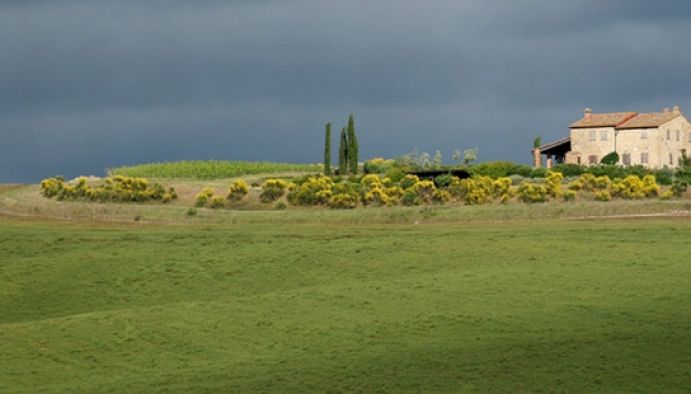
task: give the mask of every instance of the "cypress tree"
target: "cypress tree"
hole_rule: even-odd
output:
[[[346,131],[346,127],[343,127],[340,134],[339,155],[339,175],[345,175],[348,171],[348,143]]]
[[[357,138],[355,133],[354,118],[353,114],[350,114],[349,117],[347,129],[347,139],[348,144],[347,159],[349,164],[350,170],[352,174],[358,174],[359,148]]]
[[[331,160],[331,123],[327,123],[325,126],[325,135],[324,158],[324,174],[328,176],[332,175]]]

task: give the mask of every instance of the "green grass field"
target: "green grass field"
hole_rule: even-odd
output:
[[[687,218],[618,220],[501,220],[481,222],[363,224],[329,221],[294,224],[289,217],[269,223],[167,225],[48,221],[0,217],[0,392],[350,392],[505,392],[528,391],[563,392],[687,392],[691,378],[691,263],[691,221]]]
[[[228,178],[247,175],[281,173],[288,172],[321,172],[324,167],[320,164],[309,164],[241,161],[206,160],[208,161],[188,161],[153,163],[112,168],[107,171],[112,175],[120,175],[134,177],[157,178],[200,179],[206,180]]]

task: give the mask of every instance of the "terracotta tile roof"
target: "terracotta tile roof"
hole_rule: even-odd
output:
[[[668,122],[681,115],[680,113],[675,113],[670,111],[670,112],[642,113],[618,126],[617,128],[622,129],[647,128],[653,128],[658,127]]]
[[[571,124],[570,127],[573,128],[607,127],[616,127],[637,115],[637,112],[620,112],[616,113],[608,113],[592,114],[589,119],[584,118]]]

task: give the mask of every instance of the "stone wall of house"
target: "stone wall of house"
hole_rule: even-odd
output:
[[[634,129],[620,130],[617,139],[617,149],[623,162],[625,155],[629,155],[631,165],[641,164],[653,168],[676,167],[681,149],[691,150],[691,143],[689,139],[691,135],[691,124],[683,117],[678,117],[658,128],[644,129]],[[645,162],[644,154],[647,154],[648,163]]]
[[[597,128],[571,129],[571,149],[574,154],[567,156],[567,162],[577,163],[580,156],[580,164],[589,165],[593,159],[597,164],[606,155],[614,151],[614,127],[601,127]]]
[[[636,165],[641,164],[653,168],[676,167],[681,149],[686,149],[691,155],[691,124],[685,117],[680,116],[657,128],[639,129],[626,129],[616,131],[616,150],[619,154],[622,164]],[[571,151],[566,158],[567,163],[577,163],[580,158],[580,164],[590,164],[592,156],[598,162],[606,155],[615,150],[615,129],[611,127],[602,127],[598,128],[571,129]],[[593,131],[595,138],[594,142],[592,139]]]

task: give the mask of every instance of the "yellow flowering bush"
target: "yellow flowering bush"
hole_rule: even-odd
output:
[[[511,178],[507,177],[502,177],[495,180],[493,184],[493,195],[498,196],[502,196],[506,194],[510,196],[511,186],[512,186],[512,182]]]
[[[563,174],[559,172],[548,171],[546,176],[545,185],[548,194],[554,198],[559,197],[562,193],[562,188],[561,183],[564,178]]]
[[[533,183],[524,182],[519,185],[518,190],[518,196],[521,201],[529,203],[545,202],[547,200],[548,192],[547,187],[544,185]]]
[[[476,176],[476,177],[465,179],[461,181],[461,187],[465,192],[464,196],[466,204],[475,205],[483,204],[492,202],[493,198],[495,194],[494,189],[495,188],[494,181],[489,176]]]
[[[567,190],[563,193],[563,197],[564,201],[571,201],[575,200],[576,196],[576,192],[573,190]]]
[[[601,190],[606,189],[611,185],[611,181],[609,177],[606,175],[601,175],[603,176],[596,177],[593,181],[593,186],[595,189],[599,189]]]
[[[634,200],[644,198],[652,193],[658,194],[659,188],[655,182],[655,177],[649,176],[645,176],[645,181],[635,175],[630,175],[625,178],[617,182],[612,183],[610,186],[610,190],[612,195],[621,197],[630,200]]]
[[[267,179],[262,186],[262,192],[260,195],[260,200],[265,203],[272,202],[282,197],[285,193],[286,189],[288,189],[289,185],[285,180],[277,179]]]
[[[585,173],[580,175],[579,180],[582,185],[582,190],[590,191],[594,189],[596,183],[595,178],[596,178],[593,174],[589,173]]]
[[[579,179],[578,179],[571,181],[568,185],[568,189],[572,191],[579,191],[583,189],[584,189],[584,184],[583,180]]]
[[[360,182],[364,190],[369,190],[375,188],[380,188],[383,186],[382,182],[380,178],[377,174],[369,174],[364,176],[363,176]]]
[[[229,188],[229,193],[228,191],[227,199],[235,202],[240,201],[248,194],[249,190],[249,186],[244,180],[240,179],[232,184]]]
[[[611,196],[610,192],[606,190],[600,190],[602,191],[597,191],[595,194],[595,199],[598,201],[610,201],[612,197]]]
[[[654,175],[646,175],[643,179],[643,192],[646,197],[654,197],[660,195],[660,188],[657,183]]]
[[[214,209],[223,208],[225,205],[225,199],[221,196],[215,196],[213,197],[212,197],[209,204],[210,208]]]
[[[673,190],[668,190],[660,194],[660,199],[663,200],[668,200],[675,196],[675,194]]]
[[[42,180],[40,185],[41,187],[41,194],[47,198],[51,198],[55,196],[63,189],[64,185],[64,180],[60,177],[56,177],[54,178],[49,178]]]
[[[327,201],[327,206],[333,209],[354,209],[357,205],[357,196],[350,193],[339,193],[331,196]]]
[[[294,189],[289,193],[288,198],[290,202],[296,205],[317,205],[326,204],[329,199],[333,196],[332,190],[334,186],[333,180],[330,177],[318,175],[320,176],[309,177],[306,181],[299,185],[296,185]]]
[[[450,192],[444,189],[436,189],[433,193],[432,198],[433,202],[437,203],[442,204],[449,202],[452,198]]]
[[[426,203],[431,202],[434,192],[436,189],[433,181],[426,180],[422,180],[414,184],[410,189],[416,194],[420,201]]]
[[[177,194],[173,188],[166,189],[158,183],[150,184],[145,178],[132,178],[121,176],[116,176],[105,179],[102,184],[96,186],[88,185],[86,177],[80,177],[67,184],[62,177],[44,179],[41,183],[41,192],[43,196],[60,200],[81,200],[104,202],[108,201],[119,202],[137,202],[158,201],[166,203],[178,198]]]
[[[379,187],[376,187],[364,193],[362,200],[365,205],[369,205],[372,204],[380,206],[385,205],[389,205],[393,199],[386,194],[384,190]]]

